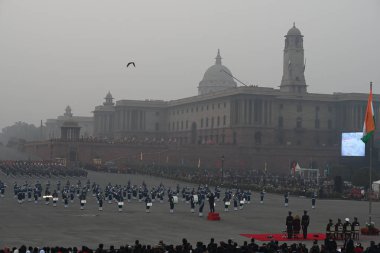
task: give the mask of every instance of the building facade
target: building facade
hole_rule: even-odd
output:
[[[151,101],[120,100],[113,104],[111,94],[107,93],[106,102],[101,106],[97,106],[94,111],[95,130],[94,135],[101,138],[117,139],[124,138],[136,138],[161,139],[175,141],[181,144],[200,144],[235,145],[251,147],[274,146],[288,147],[295,146],[310,148],[336,147],[340,145],[341,132],[348,131],[361,131],[368,94],[348,93],[320,94],[308,93],[304,74],[305,68],[303,42],[303,36],[298,28],[294,24],[285,37],[285,41],[283,61],[283,73],[280,89],[254,86],[244,86],[238,87],[230,70],[222,64],[222,60],[219,49],[216,59],[215,64],[206,71],[198,87],[198,96],[170,101]],[[375,114],[379,115],[379,96],[374,96],[374,106]]]
[[[265,169],[282,173],[289,173],[287,168],[295,160],[303,167],[323,168],[327,165],[342,163],[341,151],[341,132],[361,132],[363,124],[368,95],[363,93],[347,93],[317,94],[308,92],[305,76],[305,66],[303,42],[304,37],[294,24],[285,36],[283,56],[283,75],[278,89],[258,86],[237,86],[232,73],[222,62],[222,58],[219,49],[215,60],[215,64],[208,68],[198,86],[198,95],[172,101],[150,100],[119,100],[115,102],[110,92],[106,95],[104,104],[94,107],[94,131],[92,141],[37,143],[31,143],[26,147],[30,152],[46,159],[57,157],[74,157],[84,163],[90,163],[95,159],[103,161],[119,161],[121,166],[151,164],[170,166],[189,166],[207,168],[219,168],[222,156],[225,168],[252,169]],[[373,95],[375,117],[379,116],[380,96]],[[82,134],[83,126],[79,124]]]
[[[46,126],[44,130],[44,135],[45,139],[50,139],[61,138],[61,128],[64,124],[67,121],[75,123],[80,127],[80,137],[85,138],[92,136],[93,136],[94,132],[94,128],[93,117],[75,116],[73,114],[70,106],[65,107],[65,112],[64,114],[59,116],[55,119],[47,119],[45,123]]]

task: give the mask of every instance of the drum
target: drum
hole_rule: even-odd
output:
[[[147,206],[151,207],[152,205],[152,203],[147,203]]]
[[[118,202],[118,206],[123,206],[125,204],[122,202]]]
[[[194,202],[197,203],[198,201],[198,195],[193,195]]]
[[[54,202],[58,201],[58,198],[53,198],[53,201],[56,201]]]
[[[173,202],[174,204],[178,204],[178,197],[177,196],[173,196]]]
[[[226,202],[225,203],[226,206],[230,206],[230,202],[228,201]]]
[[[81,200],[82,205],[83,204],[86,204],[86,200]]]
[[[240,204],[244,204],[245,202],[246,201],[242,200],[241,199]]]

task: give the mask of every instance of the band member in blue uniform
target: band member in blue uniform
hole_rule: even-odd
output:
[[[152,205],[152,201],[150,197],[149,196],[148,194],[145,199],[146,208],[146,212],[149,213],[150,213],[150,208]]]
[[[86,203],[86,196],[84,192],[83,191],[79,198],[80,200],[80,209],[83,210],[84,210],[84,207]]]
[[[168,199],[170,208],[170,213],[174,213],[174,198],[172,194],[170,192],[169,197],[169,201]]]
[[[68,206],[68,201],[69,203],[68,198],[68,197],[67,193],[66,193],[63,198],[64,198],[64,207],[67,208]]]
[[[316,201],[316,199],[317,195],[315,191],[312,196],[312,209],[315,209]]]
[[[104,198],[102,194],[100,193],[98,193],[97,197],[98,205],[98,209],[99,211],[103,211],[103,200]]]
[[[235,194],[233,197],[234,212],[235,211],[239,210],[238,209],[238,196]]]
[[[192,195],[191,194],[190,199],[191,213],[194,213],[195,211],[195,204],[194,195]]]
[[[260,202],[262,205],[264,201],[265,191],[264,190],[261,190],[260,195]]]
[[[288,207],[289,201],[289,194],[287,191],[284,195],[284,199],[285,207]]]
[[[58,198],[58,194],[56,190],[55,189],[52,195],[53,201],[53,206],[56,207],[57,205]]]
[[[204,204],[205,200],[204,195],[200,195],[199,202],[199,217],[202,217],[203,216],[203,212]]]
[[[228,212],[228,209],[230,204],[230,200],[228,195],[227,193],[223,199],[225,209],[223,210],[226,212]]]

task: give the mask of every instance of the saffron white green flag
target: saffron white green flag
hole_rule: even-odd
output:
[[[368,100],[367,105],[364,123],[363,130],[363,134],[362,141],[365,143],[369,142],[368,141],[374,133],[375,129],[375,121],[373,108],[372,97],[372,82],[370,85],[370,92]]]

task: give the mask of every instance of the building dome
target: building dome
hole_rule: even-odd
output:
[[[299,35],[300,37],[301,33],[299,29],[295,27],[295,23],[293,23],[293,27],[288,31],[287,35],[289,36],[290,35],[292,36]]]
[[[217,55],[215,64],[207,69],[202,80],[199,84],[198,90],[198,94],[201,95],[214,92],[228,89],[237,87],[237,85],[233,78],[232,79],[232,74],[230,70],[221,63],[220,49]]]

